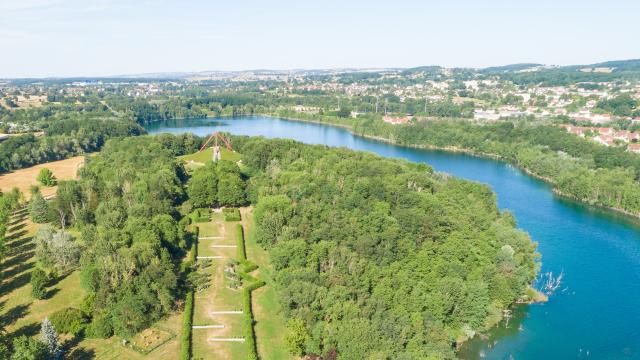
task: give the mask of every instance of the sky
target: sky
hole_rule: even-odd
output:
[[[232,1],[204,0],[0,0],[0,78],[37,77],[100,76],[165,72],[185,72],[215,70],[411,67],[429,65],[452,67],[482,67],[527,62],[555,65],[588,64],[602,61],[640,58],[640,0],[450,0],[446,1],[418,0],[365,1],[357,0],[281,0]]]

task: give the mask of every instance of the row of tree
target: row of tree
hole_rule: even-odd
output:
[[[45,129],[45,135],[40,137],[29,134],[12,137],[0,143],[0,173],[31,166],[38,164],[62,159],[99,150],[109,138],[127,136],[135,136],[144,133],[144,129],[134,123],[111,120],[88,119],[83,121],[75,120],[59,120],[49,129]]]
[[[496,155],[551,181],[560,192],[585,202],[620,209],[640,216],[640,156],[626,151],[624,147],[606,147],[589,140],[575,136],[556,126],[507,121],[494,124],[479,124],[458,120],[423,121],[414,124],[392,126],[376,120],[359,122],[353,129],[358,134],[384,137],[398,144],[414,146],[467,149],[477,153]]]

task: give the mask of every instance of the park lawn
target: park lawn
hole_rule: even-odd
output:
[[[186,162],[190,162],[205,163],[212,160],[212,148],[208,147],[202,151],[191,154],[180,156],[177,158]],[[231,151],[225,148],[226,147],[221,147],[221,159],[236,162],[241,159],[241,155],[235,151]]]
[[[268,253],[257,244],[253,228],[253,214],[251,208],[242,208],[242,214],[243,222],[245,229],[245,245],[248,259],[260,266],[253,274],[266,282],[266,286],[256,290],[253,292],[252,303],[255,321],[254,327],[256,336],[256,340],[259,354],[262,359],[279,360],[287,360],[296,359],[286,349],[284,340],[284,336],[286,329],[286,325],[274,286],[273,275],[273,269],[269,261]]]
[[[198,240],[198,256],[223,256],[223,259],[213,259],[210,266],[199,270],[207,273],[210,277],[210,286],[206,289],[195,294],[194,314],[193,325],[224,325],[224,329],[192,329],[192,345],[193,359],[242,359],[247,357],[247,351],[245,343],[237,342],[210,342],[209,338],[243,338],[243,316],[239,314],[212,315],[213,311],[231,311],[242,310],[242,289],[230,289],[225,286],[224,268],[229,260],[237,258],[237,248],[210,248],[212,244],[236,245],[235,234],[235,222],[224,222],[222,212],[213,212],[210,222],[196,224],[199,228],[199,237],[220,236],[224,238],[203,240]]]
[[[155,328],[171,334],[171,338],[164,343],[145,355],[129,347],[122,345],[122,338],[115,336],[108,339],[84,339],[74,348],[69,358],[80,360],[88,359],[128,360],[147,359],[171,360],[179,358],[180,345],[179,341],[182,321],[182,313],[175,313],[155,324],[150,328]]]
[[[73,272],[48,287],[46,299],[36,300],[31,296],[30,274],[35,266],[35,245],[33,241],[33,236],[40,225],[32,223],[28,218],[28,211],[24,209],[12,217],[7,236],[7,253],[3,263],[3,275],[4,279],[0,288],[0,302],[2,306],[0,310],[0,323],[5,329],[8,335],[17,335],[21,334],[34,335],[39,332],[41,320],[57,311],[67,307],[78,307],[84,296],[84,292],[80,285],[79,271]]]
[[[224,342],[214,343],[208,341],[209,334],[205,331],[195,329],[192,334],[192,340],[193,344],[192,357],[193,360],[227,360],[246,359],[248,355],[246,345],[245,343],[237,342]]]

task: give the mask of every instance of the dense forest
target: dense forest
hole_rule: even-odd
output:
[[[243,154],[249,175],[248,197],[255,205],[256,239],[269,253],[276,272],[276,285],[289,325],[290,350],[296,354],[337,355],[339,359],[385,358],[402,359],[438,359],[454,357],[453,343],[493,324],[510,304],[531,295],[528,286],[535,277],[537,267],[535,246],[526,234],[516,229],[513,217],[497,210],[495,197],[488,187],[436,173],[428,166],[341,149],[305,145],[292,141],[255,139],[234,142]]]
[[[614,208],[636,215],[640,215],[640,157],[620,147],[604,147],[594,142],[569,134],[562,128],[550,125],[536,125],[523,122],[507,122],[481,125],[463,121],[450,120],[424,121],[409,125],[391,126],[380,121],[370,120],[356,125],[354,130],[357,134],[384,137],[395,143],[412,146],[447,148],[454,148],[471,151],[478,154],[494,155],[519,166],[553,183],[557,191],[568,196],[593,204]]]
[[[54,122],[44,129],[44,136],[39,137],[32,134],[26,134],[18,136],[13,136],[6,140],[0,142],[0,173],[51,161],[64,159],[69,157],[99,150],[109,138],[141,135],[145,130],[135,123],[108,119],[86,119],[82,120],[68,119]]]
[[[43,224],[34,237],[38,268],[31,274],[32,296],[39,299],[48,280],[79,270],[81,283],[87,294],[79,309],[67,308],[52,316],[51,322],[58,332],[101,338],[116,335],[127,338],[178,308],[190,282],[185,277],[183,261],[192,242],[189,213],[196,207],[255,205],[255,239],[268,251],[275,270],[275,287],[288,323],[286,338],[291,352],[297,355],[314,354],[341,359],[359,359],[365,357],[405,359],[436,359],[456,357],[454,344],[493,324],[501,318],[501,311],[518,300],[529,301],[534,294],[530,287],[538,267],[535,245],[526,234],[516,229],[514,217],[497,209],[494,195],[486,186],[435,173],[429,166],[340,149],[306,145],[292,141],[233,137],[234,146],[243,154],[242,166],[224,160],[187,173],[175,156],[193,152],[203,140],[188,134],[133,137],[108,140],[98,155],[87,160],[78,180],[59,182],[56,198],[46,203],[35,190],[29,209],[33,221]],[[41,342],[18,337],[5,350],[34,355],[43,350]],[[18,202],[18,193],[7,193],[1,198],[3,225]]]

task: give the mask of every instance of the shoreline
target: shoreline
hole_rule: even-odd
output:
[[[430,145],[418,145],[402,144],[387,138],[379,136],[363,134],[359,134],[353,131],[353,127],[348,125],[338,124],[316,120],[311,120],[296,118],[280,117],[276,115],[266,114],[257,114],[263,116],[301,122],[305,122],[338,127],[348,130],[352,135],[389,144],[399,146],[410,148],[428,150],[435,150],[453,153],[460,153],[470,155],[476,157],[497,160],[516,167],[530,176],[542,181],[551,186],[552,192],[557,195],[580,203],[586,205],[595,207],[603,210],[607,210],[633,218],[635,220],[640,220],[640,213],[633,213],[624,209],[597,204],[584,200],[563,192],[555,187],[555,182],[550,178],[535,173],[517,163],[509,161],[503,157],[495,154],[479,152],[474,150],[452,146],[441,147]]]

